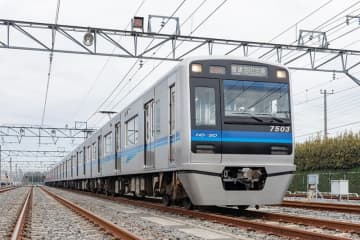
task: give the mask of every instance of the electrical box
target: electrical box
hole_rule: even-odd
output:
[[[308,174],[307,177],[307,184],[310,185],[318,185],[319,183],[319,174]]]
[[[331,180],[331,194],[338,195],[348,195],[349,193],[348,186],[349,184],[348,180]]]

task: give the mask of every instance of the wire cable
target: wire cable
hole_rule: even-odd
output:
[[[45,96],[44,104],[42,113],[41,122],[41,126],[43,126],[45,117],[48,94],[51,76],[53,60],[53,52],[55,43],[56,31],[54,28],[52,31],[52,40],[51,51],[49,57],[49,66],[47,80]],[[55,18],[55,24],[59,23],[58,22],[59,13],[60,7],[60,0],[58,0],[57,3],[56,13]]]
[[[292,28],[297,27],[297,25],[313,15],[329,4],[335,0],[329,0],[324,4],[319,7],[311,12],[307,15],[299,20],[298,21],[287,28],[274,37],[268,41],[270,43],[286,33],[287,32],[291,30]],[[261,49],[259,48],[258,48],[253,51],[254,52],[249,53],[249,56],[253,54],[259,50]]]
[[[106,67],[110,61],[110,59],[113,57],[109,56],[104,63],[101,68],[99,72],[94,80],[91,85],[91,86],[86,93],[83,98],[83,100],[80,105],[78,109],[74,112],[77,116],[84,105],[85,105],[87,98],[93,90],[95,88],[96,84],[105,70]],[[133,15],[136,16],[146,1],[147,0],[142,0],[138,7],[136,9]],[[128,29],[131,23],[131,19],[126,25],[124,28],[124,29]],[[118,47],[114,46],[111,53],[114,53],[117,48]],[[120,36],[117,41],[120,41],[122,37]]]
[[[119,105],[135,88],[142,82],[160,66],[164,61],[161,61],[146,74],[145,73],[145,77],[140,80],[130,91],[115,104],[112,108],[113,109]],[[196,30],[197,30],[212,16],[228,1],[226,0],[225,0],[219,4],[203,21],[195,27],[195,28],[189,35],[193,34]],[[177,47],[182,44],[181,43],[183,42],[179,43]],[[169,56],[172,52],[171,52],[167,55]]]
[[[87,122],[96,114],[113,95],[121,84],[126,78],[131,71],[133,70],[137,63],[138,63],[139,59],[137,59],[133,65],[130,68],[125,75],[119,82],[111,92],[105,99],[89,117],[88,116]],[[186,1],[187,0],[183,0],[177,7],[173,13],[172,13],[171,17],[175,15],[176,13]],[[168,18],[166,22],[163,24],[158,32],[159,33],[166,25],[169,22],[170,18]],[[155,39],[151,39],[153,40],[146,46],[145,51],[149,48]]]

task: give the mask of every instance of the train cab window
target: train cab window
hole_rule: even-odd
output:
[[[224,88],[224,103],[225,117],[238,117],[250,115],[266,117],[289,118],[289,95],[288,97],[289,88],[287,83],[261,82],[234,80],[224,80],[223,84]]]
[[[139,129],[138,126],[138,116],[136,116],[126,122],[126,144],[127,146],[134,145],[138,142]]]
[[[215,90],[214,88],[204,87],[196,87],[195,90],[195,102],[196,126],[212,126],[216,125],[216,111],[215,94]]]
[[[108,134],[104,136],[104,156],[106,156],[110,154],[111,154],[112,138],[112,132],[109,132]]]

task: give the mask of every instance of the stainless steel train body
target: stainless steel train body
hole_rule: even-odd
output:
[[[72,152],[57,166],[48,173],[47,185],[66,187],[117,194],[132,193],[139,195],[162,196],[171,200],[190,199],[194,205],[256,205],[280,203],[295,170],[293,162],[294,156],[293,131],[291,113],[291,91],[288,70],[283,66],[248,59],[225,57],[197,57],[184,60],[180,63],[136,100],[124,109],[103,127]]]

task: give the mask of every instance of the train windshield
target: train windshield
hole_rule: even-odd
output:
[[[278,119],[287,119],[290,117],[289,100],[289,87],[288,83],[263,82],[253,81],[227,80],[223,80],[224,94],[224,103],[225,117],[229,117],[250,116],[254,118],[259,117],[268,117]]]

